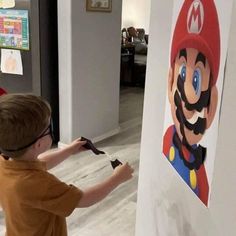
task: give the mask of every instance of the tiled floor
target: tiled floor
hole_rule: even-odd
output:
[[[135,87],[131,88],[121,88],[120,107],[120,113],[121,131],[119,134],[107,139],[96,144],[98,148],[118,157],[123,162],[128,161],[135,170],[133,178],[128,182],[122,185],[111,193],[108,197],[101,202],[89,208],[83,209],[76,209],[73,213],[67,220],[69,236],[133,236],[135,228],[136,205],[137,191],[138,173],[142,117],[143,97],[143,89]],[[71,183],[82,189],[89,186],[93,185],[111,174],[112,170],[110,163],[107,157],[103,155],[95,156],[89,150],[78,156],[73,156],[52,170],[51,172],[67,183]],[[0,217],[0,236],[4,235],[1,229],[4,227]]]

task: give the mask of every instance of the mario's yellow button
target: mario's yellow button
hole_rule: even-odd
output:
[[[190,173],[190,184],[192,189],[196,189],[197,185],[197,178],[195,170],[191,170]]]
[[[169,151],[169,159],[172,163],[174,161],[175,157],[175,150],[173,146],[172,146]]]

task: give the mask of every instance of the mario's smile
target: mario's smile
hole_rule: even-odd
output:
[[[185,119],[191,124],[196,124],[196,123],[199,117],[200,118],[204,118],[204,110],[203,108],[201,112],[195,111],[190,119]]]

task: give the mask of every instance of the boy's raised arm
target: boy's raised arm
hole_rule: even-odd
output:
[[[132,174],[134,170],[130,167],[128,163],[125,164],[117,167],[116,167],[112,175],[108,178],[102,182],[98,184],[83,191],[83,195],[78,205],[78,208],[81,208],[88,207],[102,200],[103,199],[118,186],[122,183],[132,178]]]
[[[86,141],[81,141],[79,137],[78,139],[74,140],[72,143],[65,147],[61,149],[53,149],[39,155],[38,158],[41,161],[46,162],[46,166],[47,170],[48,170],[56,166],[60,163],[66,159],[70,156],[78,153],[83,150],[84,150],[83,145],[86,144]]]

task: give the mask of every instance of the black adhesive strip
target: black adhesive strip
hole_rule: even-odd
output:
[[[92,142],[92,141],[84,137],[80,137],[82,138],[79,140],[83,141],[87,141],[88,142],[84,145],[82,146],[85,148],[89,150],[93,151],[93,153],[97,155],[101,154],[105,154],[105,152],[97,149]]]

